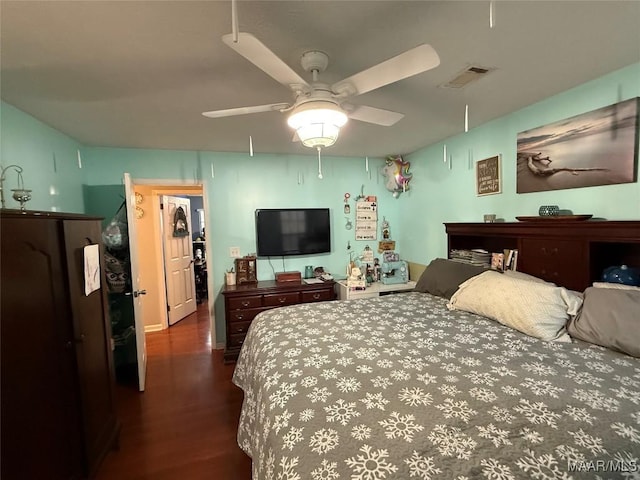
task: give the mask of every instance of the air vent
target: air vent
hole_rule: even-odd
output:
[[[494,69],[477,66],[471,66],[466,68],[461,72],[454,78],[448,82],[441,85],[441,87],[448,88],[462,88],[473,82],[478,80]]]

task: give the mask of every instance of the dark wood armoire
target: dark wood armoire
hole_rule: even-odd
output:
[[[0,214],[1,428],[1,476],[3,480],[42,479],[52,480],[89,478],[94,475],[105,454],[117,443],[119,428],[115,410],[111,332],[107,307],[100,219],[83,215],[42,212],[1,210]],[[100,244],[101,288],[85,296],[85,272],[84,246]]]

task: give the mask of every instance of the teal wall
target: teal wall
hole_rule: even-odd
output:
[[[78,166],[78,150],[82,148],[81,144],[68,136],[52,128],[8,104],[1,101],[0,106],[0,164],[4,167],[15,163],[23,168],[23,177],[26,189],[32,189],[32,198],[26,205],[31,210],[58,211],[84,213],[84,208],[82,188],[83,180],[83,172]],[[18,208],[19,204],[11,197],[11,189],[17,188],[17,173],[12,169],[7,172],[7,179],[4,183],[6,208]]]
[[[567,118],[627,99],[640,96],[640,64],[637,63],[482,125],[406,156],[414,175],[412,192],[404,200],[399,225],[405,259],[425,264],[435,257],[447,257],[444,222],[483,222],[483,214],[493,213],[507,221],[515,221],[516,216],[537,215],[539,205],[557,205],[576,214],[591,214],[611,220],[640,219],[640,183],[634,183],[521,194],[516,194],[516,139],[519,132]],[[497,155],[502,154],[502,193],[480,197],[475,194],[475,161]],[[445,143],[452,160],[450,165],[443,162],[443,147]],[[470,117],[472,122],[474,105],[470,105]]]
[[[286,257],[284,265],[281,258],[272,258],[272,265],[265,259],[258,260],[258,276],[261,280],[274,278],[274,271],[293,270],[304,271],[305,265],[322,266],[329,272],[340,274],[345,272],[349,256],[347,244],[350,240],[352,251],[359,252],[367,245],[375,248],[376,242],[355,242],[355,230],[345,230],[344,195],[348,191],[354,199],[364,186],[364,195],[377,195],[379,202],[379,215],[390,222],[392,234],[400,238],[399,215],[404,198],[396,199],[384,188],[384,179],[378,172],[384,163],[383,159],[369,159],[371,179],[366,171],[364,158],[322,157],[323,179],[317,178],[318,163],[316,155],[304,156],[258,155],[251,157],[246,154],[102,148],[86,148],[84,156],[86,182],[91,191],[96,185],[118,185],[121,181],[123,172],[129,172],[134,180],[175,180],[189,182],[201,181],[205,183],[209,202],[207,206],[208,222],[206,229],[213,250],[207,258],[212,259],[216,301],[215,306],[218,342],[224,340],[223,307],[219,292],[223,284],[225,271],[233,266],[228,247],[239,246],[243,255],[256,251],[254,213],[257,208],[316,207],[331,208],[332,254],[297,257]],[[351,200],[351,220],[355,219],[355,209]],[[403,250],[402,242],[398,242],[399,252]]]

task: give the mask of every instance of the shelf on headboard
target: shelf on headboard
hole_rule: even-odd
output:
[[[448,250],[457,249],[483,248],[491,252],[517,248],[519,252],[517,269],[574,290],[582,291],[594,281],[600,280],[603,268],[613,265],[626,264],[630,266],[640,267],[640,221],[567,221],[555,220],[549,222],[452,223],[445,223],[448,240]]]

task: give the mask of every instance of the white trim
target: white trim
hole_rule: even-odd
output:
[[[210,341],[212,346],[217,344],[216,325],[214,299],[214,295],[213,294],[215,286],[213,271],[213,247],[211,237],[211,227],[209,203],[208,189],[206,183],[202,183],[202,189],[203,207],[205,211],[206,221],[205,244],[207,259],[207,289],[208,293],[207,298],[207,306],[210,318]]]
[[[142,185],[153,185],[173,187],[194,186],[204,186],[204,182],[200,180],[189,181],[182,179],[146,179],[135,179],[135,184]]]
[[[162,331],[163,329],[162,325],[158,324],[154,325],[145,325],[144,330],[145,334],[155,332]]]

